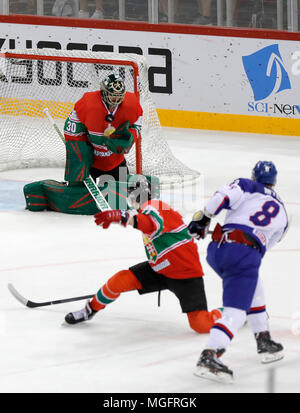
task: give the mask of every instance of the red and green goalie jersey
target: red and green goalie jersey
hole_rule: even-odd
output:
[[[153,270],[170,278],[179,279],[199,277],[203,276],[203,272],[199,257],[197,246],[194,241],[188,233],[186,224],[184,222],[181,215],[164,202],[157,200],[150,200],[141,207],[137,216],[137,227],[143,234],[143,240],[148,260]]]
[[[105,171],[109,171],[120,165],[124,159],[124,154],[115,153],[108,149],[105,144],[112,128],[116,129],[125,122],[129,122],[129,131],[133,136],[135,143],[138,138],[140,133],[143,113],[141,106],[137,97],[134,93],[126,92],[122,103],[118,105],[110,112],[103,99],[100,91],[95,91],[91,92],[86,92],[76,104],[65,122],[64,133],[67,149],[67,162],[69,169],[74,169],[70,163],[75,164],[75,170],[79,172],[74,180],[81,180],[85,173],[84,169],[87,165],[84,164],[84,155],[85,151],[84,144],[92,148],[92,166],[97,169]],[[75,172],[71,173],[74,177]],[[67,176],[65,180],[69,180]]]

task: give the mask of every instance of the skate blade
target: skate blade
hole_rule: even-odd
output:
[[[228,373],[220,372],[214,373],[208,370],[207,368],[203,367],[197,367],[194,371],[194,375],[199,377],[217,382],[225,384],[232,384],[234,380],[232,375]]]
[[[281,352],[271,353],[269,353],[261,354],[261,363],[265,364],[273,362],[278,361],[284,358],[284,354],[283,351],[279,351]]]

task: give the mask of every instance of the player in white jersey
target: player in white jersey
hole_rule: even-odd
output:
[[[223,381],[232,381],[233,372],[218,359],[224,352],[239,328],[243,326],[247,320],[254,334],[257,344],[257,352],[262,355],[262,362],[266,363],[281,359],[283,355],[283,346],[273,341],[270,335],[263,288],[259,276],[259,270],[264,253],[281,240],[288,226],[287,214],[283,203],[273,189],[276,182],[277,172],[275,165],[271,162],[259,161],[252,170],[252,179],[239,178],[231,184],[221,187],[207,202],[203,211],[196,212],[188,227],[190,234],[198,239],[206,236],[212,218],[225,208],[227,210],[224,225],[216,224],[207,252],[207,262],[223,280],[223,302],[224,310],[221,318],[216,321],[211,329],[207,346],[201,354],[194,373],[201,377],[210,378]]]

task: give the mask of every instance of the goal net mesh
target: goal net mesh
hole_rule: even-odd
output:
[[[101,52],[44,50],[29,49],[27,50],[8,50],[0,54],[0,171],[11,169],[37,167],[64,167],[66,158],[65,146],[47,119],[43,110],[48,108],[58,127],[62,132],[65,120],[73,108],[74,104],[87,91],[98,90],[101,80],[112,73],[124,78],[127,91],[138,94],[143,111],[141,150],[135,145],[126,157],[130,173],[136,173],[136,151],[139,151],[138,157],[142,162],[142,174],[159,176],[161,185],[194,182],[200,174],[186,166],[173,155],[164,136],[157,113],[149,92],[147,65],[144,56]]]

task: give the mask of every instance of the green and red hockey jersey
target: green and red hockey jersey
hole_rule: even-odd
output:
[[[67,143],[74,145],[79,142],[85,142],[93,146],[93,167],[105,171],[110,171],[122,163],[125,155],[113,153],[103,142],[103,136],[106,136],[106,131],[113,127],[115,129],[125,122],[129,120],[129,130],[132,134],[136,143],[140,133],[143,111],[138,99],[134,93],[126,92],[123,102],[114,108],[113,113],[110,113],[103,99],[100,91],[94,91],[85,93],[80,100],[76,102],[72,111],[65,122],[64,133],[65,139]],[[108,120],[108,115],[110,115],[112,120]],[[81,155],[77,150],[79,159]]]
[[[167,277],[177,279],[194,278],[203,276],[203,272],[198,252],[197,246],[194,240],[188,233],[187,227],[183,220],[182,216],[167,204],[158,200],[150,200],[141,207],[137,216],[137,227],[143,234],[143,239],[146,252],[149,263],[154,271]]]

